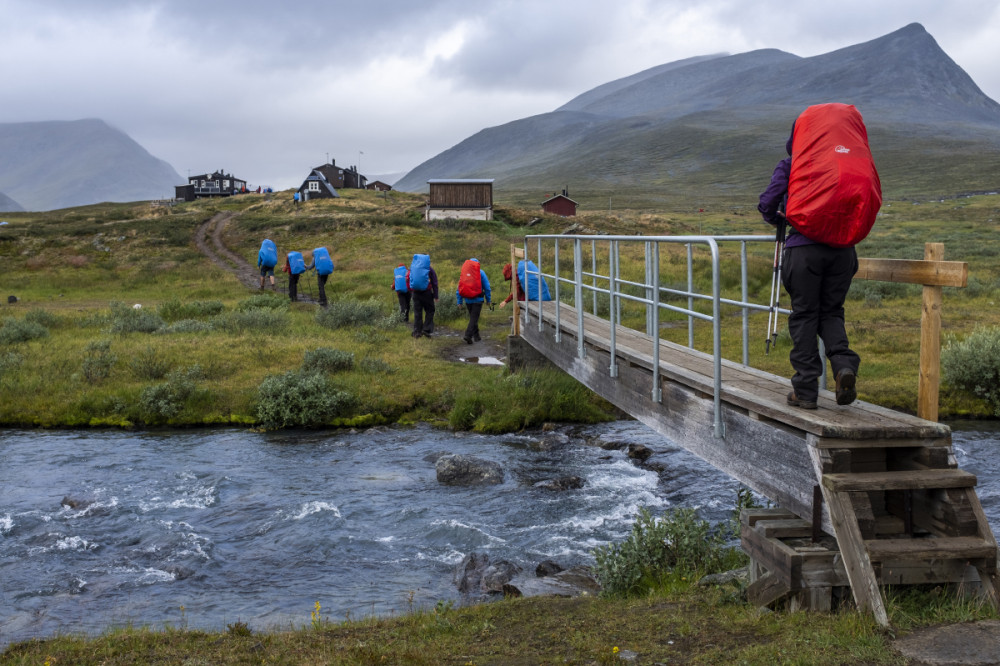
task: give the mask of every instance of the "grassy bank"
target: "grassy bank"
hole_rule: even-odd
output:
[[[322,417],[310,425],[360,425],[425,421],[487,431],[512,430],[552,420],[593,421],[612,417],[611,407],[552,370],[511,378],[502,369],[459,363],[464,313],[453,306],[458,271],[463,259],[476,255],[493,281],[495,301],[506,297],[508,286],[499,276],[511,243],[530,233],[562,232],[570,222],[546,217],[528,229],[535,211],[499,206],[497,221],[422,223],[420,196],[347,191],[342,199],[294,206],[288,193],[188,203],[169,208],[150,208],[148,204],[108,204],[44,213],[4,214],[9,224],[0,228],[0,256],[5,264],[0,322],[0,423],[11,426],[291,425],[260,390],[265,383],[291,385],[299,373],[313,373],[317,353],[350,355],[350,363],[320,368],[318,385],[344,398],[320,408]],[[995,306],[1000,276],[996,261],[999,196],[931,202],[887,202],[872,235],[858,248],[861,256],[921,258],[925,241],[945,242],[946,258],[970,263],[969,288],[945,290],[943,317],[944,336],[963,337],[979,326],[1000,326],[1000,313]],[[861,399],[912,412],[916,402],[921,287],[856,281],[847,304],[848,333],[863,362],[858,389]],[[195,230],[219,212],[233,213],[221,240],[252,265],[262,237],[275,239],[280,251],[328,246],[337,266],[327,288],[333,306],[318,316],[316,306],[268,298],[245,289],[226,267],[211,263],[193,244]],[[764,233],[766,228],[751,210],[731,207],[703,212],[618,210],[587,213],[575,220],[588,230],[628,233]],[[414,341],[405,325],[392,318],[391,268],[408,260],[416,250],[430,253],[441,280],[440,336]],[[766,317],[759,315],[751,322],[751,365],[788,376],[787,337],[780,338],[778,351],[764,355],[763,334]],[[989,417],[990,405],[944,386],[941,397],[941,417]],[[765,245],[750,252],[751,297],[766,302],[771,270],[771,252]],[[510,310],[485,311],[482,324],[490,349],[502,354]],[[726,357],[739,358],[739,318],[732,312],[724,332]],[[683,260],[667,260],[661,281],[683,283]],[[738,263],[728,262],[723,278],[727,290],[738,289]],[[666,319],[665,334],[686,343],[686,327]],[[641,270],[640,256],[626,253],[623,271]],[[708,328],[701,326],[695,335],[699,348],[707,348]],[[641,311],[626,311],[626,323],[641,326]],[[704,282],[707,267],[697,264],[697,280]],[[310,273],[303,285],[315,295]]]
[[[236,618],[225,618],[227,629],[217,632],[197,631],[184,626],[119,628],[94,638],[68,636],[22,642],[8,647],[0,657],[0,664],[17,665],[187,663],[236,664],[453,664],[457,665],[516,664],[618,664],[637,657],[639,663],[734,664],[904,664],[904,660],[892,648],[893,632],[883,630],[870,618],[849,610],[833,614],[768,612],[741,603],[732,587],[701,588],[678,576],[656,592],[639,599],[607,599],[598,597],[513,599],[461,608],[442,603],[432,609],[417,609],[398,617],[332,621],[320,609],[304,609],[300,624],[255,633]],[[923,626],[996,617],[975,602],[963,602],[935,591],[920,591],[889,596],[889,617],[898,635]]]

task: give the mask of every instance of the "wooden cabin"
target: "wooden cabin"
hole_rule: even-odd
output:
[[[348,167],[343,167],[335,165],[335,160],[331,160],[329,164],[325,164],[314,168],[312,171],[320,173],[334,189],[365,189],[367,185],[367,178],[359,173],[356,167],[352,166]]]
[[[561,194],[554,194],[549,198],[542,202],[541,206],[545,213],[567,217],[576,215],[577,202],[569,198],[565,189]]]
[[[220,170],[212,173],[194,176],[190,176],[187,184],[175,186],[175,197],[180,200],[189,201],[204,197],[223,197],[247,192],[247,186],[246,181]]]
[[[493,192],[494,179],[432,179],[427,181],[429,186],[429,196],[424,220],[448,219],[469,219],[492,220]]]
[[[392,186],[380,180],[376,180],[367,184],[366,188],[370,190],[379,191],[392,191]]]
[[[318,169],[314,169],[297,190],[300,196],[300,201],[307,201],[311,199],[319,199],[340,198],[336,190],[327,179],[323,172]]]

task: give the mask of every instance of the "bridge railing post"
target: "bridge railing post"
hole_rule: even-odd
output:
[[[745,304],[748,303],[749,296],[748,291],[748,273],[747,240],[741,241],[741,249],[740,253],[741,261],[741,299],[744,305],[741,310],[742,320],[742,364],[749,367],[749,310]]]
[[[596,317],[598,314],[597,278],[597,244],[596,240],[591,240],[592,278],[593,313]]]
[[[692,243],[686,243],[687,265],[687,289],[689,295],[687,301],[688,312],[693,311],[694,307],[694,299],[692,294],[694,290],[693,277],[693,248]],[[688,347],[694,349],[694,317],[688,314]]]
[[[721,384],[722,380],[721,335],[721,287],[718,244],[715,239],[710,237],[707,241],[711,254],[712,262],[712,305],[713,345],[714,425],[714,433],[716,438],[725,438],[724,424],[721,417]]]
[[[542,293],[541,289],[542,283],[542,240],[539,239],[537,245],[537,265],[538,275],[536,293],[538,324],[538,330],[540,333],[543,329],[542,312]],[[528,277],[528,268],[526,264],[525,269],[525,281],[530,284]],[[530,298],[526,291],[526,298]]]
[[[651,267],[652,287],[652,320],[651,324],[653,345],[653,359],[652,378],[653,382],[651,396],[652,400],[659,404],[662,400],[660,381],[660,346],[659,323],[660,295],[660,281],[659,241],[652,241]]]
[[[559,249],[559,239],[554,239],[554,272],[555,276],[554,283],[554,305],[555,327],[555,340],[557,343],[561,342],[560,309],[560,272]],[[541,274],[539,277],[539,283],[541,283]]]
[[[653,312],[656,308],[652,303],[654,296],[651,286],[652,282],[652,254],[651,247],[653,243],[647,240],[644,244],[645,283],[644,295],[647,302],[646,307],[646,335],[653,336]]]
[[[574,304],[577,314],[577,351],[578,357],[582,359],[585,355],[584,334],[584,316],[582,290],[582,255],[581,240],[577,237],[574,241]]]
[[[616,334],[617,326],[615,322],[617,307],[617,287],[618,241],[609,241],[609,311],[610,353],[611,357],[609,370],[610,376],[614,378],[618,376],[618,369],[616,359]]]

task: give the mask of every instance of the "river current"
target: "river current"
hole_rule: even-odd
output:
[[[452,575],[466,553],[476,551],[514,562],[529,571],[546,558],[564,565],[591,564],[594,547],[623,539],[643,506],[658,514],[670,507],[693,506],[712,522],[729,518],[739,484],[635,421],[567,429],[540,446],[544,433],[486,436],[435,430],[426,426],[363,431],[255,433],[230,429],[162,432],[0,431],[0,647],[14,641],[63,633],[95,633],[124,624],[219,629],[239,620],[258,630],[308,625],[317,600],[328,619],[398,613],[460,599]],[[1000,527],[1000,431],[956,429],[953,440],[959,466],[980,476],[978,493],[995,531]],[[498,462],[505,469],[505,481],[498,486],[450,487],[437,483],[434,462],[441,453],[470,454]],[[601,448],[600,443],[642,444],[652,449],[661,473],[633,464],[622,450]],[[571,475],[585,479],[582,489],[555,491],[534,486],[536,482]]]

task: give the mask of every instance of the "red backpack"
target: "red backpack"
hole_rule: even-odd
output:
[[[881,205],[882,197],[880,181],[869,147],[866,128],[860,114],[852,104],[828,103],[808,107],[796,120],[793,133],[791,165],[786,210],[786,218],[796,230],[813,241],[839,248],[854,246],[866,237],[871,229]]]
[[[478,260],[472,259],[464,261],[461,271],[458,287],[459,295],[463,298],[478,298],[483,296],[482,282],[480,264]]]

